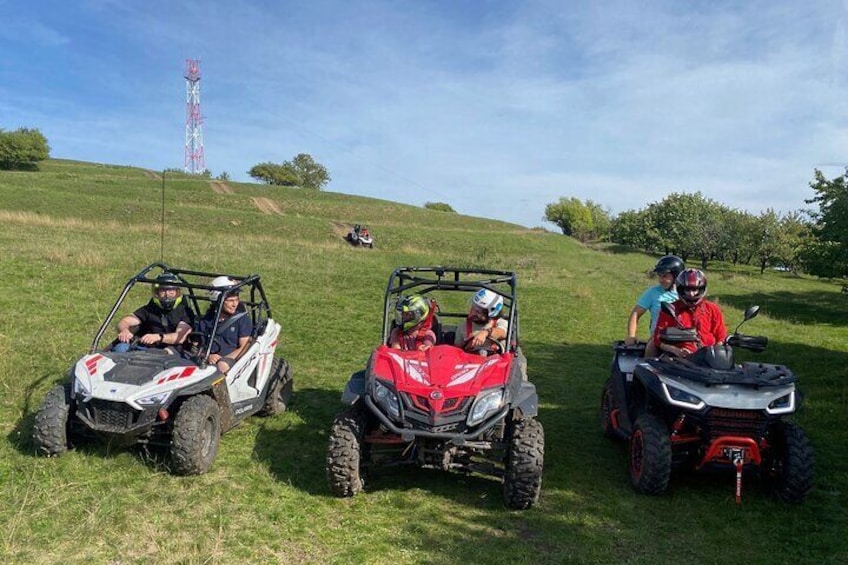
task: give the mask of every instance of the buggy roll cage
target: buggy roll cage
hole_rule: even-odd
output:
[[[191,270],[173,267],[161,262],[154,262],[129,279],[119,297],[103,322],[92,343],[88,353],[93,354],[99,349],[99,343],[133,286],[138,283],[154,285],[158,276],[165,272],[175,275],[179,282],[169,284],[187,290],[182,295],[199,319],[203,316],[199,303],[206,302],[214,304],[207,293],[201,294],[195,292],[200,290],[221,292],[223,297],[239,292],[242,288],[249,289],[249,299],[242,299],[241,304],[251,315],[255,333],[263,331],[268,319],[272,318],[272,313],[258,274],[242,276]],[[237,282],[229,287],[215,287],[190,281],[186,276],[212,279],[219,276],[225,276]],[[215,325],[211,333],[215,334],[224,300],[218,300],[215,313]],[[200,358],[205,359],[210,355],[213,339],[208,339]]]
[[[518,348],[519,328],[519,318],[516,297],[517,280],[515,272],[509,271],[476,269],[436,266],[430,267],[400,267],[394,270],[389,278],[385,295],[382,337],[382,343],[387,343],[392,328],[393,316],[392,306],[396,303],[400,296],[411,291],[424,296],[435,291],[462,291],[475,292],[481,289],[487,289],[501,296],[504,300],[504,311],[508,312],[507,317],[506,351],[514,351]],[[466,319],[467,312],[451,312],[439,310],[437,316]]]

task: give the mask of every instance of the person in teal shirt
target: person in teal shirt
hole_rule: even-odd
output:
[[[624,343],[629,345],[637,342],[636,335],[639,320],[644,313],[650,311],[651,317],[650,332],[652,336],[659,316],[661,302],[674,302],[678,297],[675,287],[675,280],[678,274],[685,269],[684,261],[679,257],[674,255],[668,255],[659,259],[652,272],[658,276],[658,284],[646,289],[638,299],[629,316],[627,326],[627,336]],[[645,357],[656,357],[658,352],[650,339],[646,346]]]

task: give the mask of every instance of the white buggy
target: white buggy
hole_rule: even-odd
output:
[[[280,336],[281,325],[274,320],[258,275],[239,276],[183,270],[155,262],[130,279],[94,339],[88,353],[78,360],[70,370],[68,382],[56,386],[50,390],[35,417],[33,437],[37,452],[49,456],[58,456],[85,436],[162,446],[170,450],[170,471],[179,474],[201,474],[209,470],[216,458],[220,435],[255,413],[274,414],[285,410],[292,394],[292,375],[288,362],[274,355]],[[187,305],[199,319],[202,305],[216,310],[219,316],[224,300],[211,301],[209,280],[225,275],[234,282],[228,287],[213,287],[222,297],[241,292],[240,314],[250,317],[253,329],[248,347],[225,375],[207,360],[214,351],[214,336],[220,329],[217,321],[208,336],[193,332],[181,347],[164,349],[145,349],[132,342],[130,351],[121,353],[111,350],[117,341],[100,348],[100,343],[134,285],[153,285],[162,273],[172,273]]]

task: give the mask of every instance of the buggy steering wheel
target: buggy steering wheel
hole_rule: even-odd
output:
[[[472,336],[466,340],[463,346],[463,350],[467,352],[475,352],[481,350],[493,352],[500,355],[505,352],[503,345],[499,341],[495,340],[488,336],[481,345],[477,347],[470,347]]]

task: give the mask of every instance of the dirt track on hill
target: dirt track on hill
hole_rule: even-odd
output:
[[[257,208],[262,212],[268,214],[275,214],[282,215],[282,211],[278,204],[274,201],[268,198],[260,197],[252,197],[252,200]]]
[[[160,180],[161,182],[162,178],[161,175],[153,171],[149,170],[143,170],[143,174],[146,176],[144,177],[155,180]]]
[[[233,194],[234,190],[225,182],[212,180],[214,181],[210,181],[210,185],[213,191],[219,194]]]

